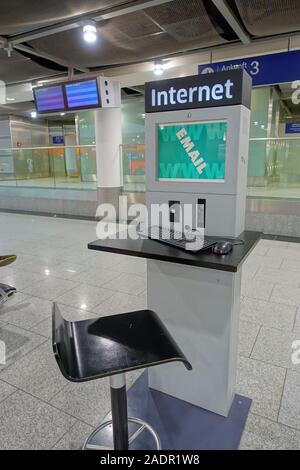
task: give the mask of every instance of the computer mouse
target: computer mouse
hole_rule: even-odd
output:
[[[230,253],[231,252],[233,248],[233,244],[227,241],[223,241],[219,242],[214,246],[212,250],[215,255],[220,256],[226,255]]]

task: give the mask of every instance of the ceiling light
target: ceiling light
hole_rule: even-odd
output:
[[[9,97],[7,97],[6,100],[9,101],[15,101],[15,98]]]
[[[156,62],[155,60],[154,67],[154,74],[158,76],[159,76],[163,75],[164,71],[164,65],[161,60],[157,60]]]
[[[66,114],[63,112],[59,114],[61,115],[59,116],[64,116]]]
[[[36,111],[32,111],[31,114],[31,118],[33,118],[33,119],[37,118],[37,112]]]
[[[97,32],[96,23],[92,20],[91,20],[83,26],[83,37],[86,42],[90,43],[94,43],[97,39]]]

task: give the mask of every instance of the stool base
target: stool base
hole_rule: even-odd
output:
[[[136,418],[128,418],[128,422],[134,424],[138,425],[139,427],[129,438],[129,447],[144,431],[148,431],[152,436],[156,446],[156,450],[161,450],[161,444],[160,439],[158,435],[155,431],[152,426],[151,426],[146,422],[140,419]],[[93,439],[95,436],[106,428],[110,427],[109,433],[111,434],[111,442],[113,442],[112,419],[103,423],[95,430],[93,432],[86,440],[81,450],[114,450],[113,447],[102,446],[97,444],[92,444]]]

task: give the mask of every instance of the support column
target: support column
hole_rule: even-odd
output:
[[[121,108],[107,108],[95,110],[95,126],[96,146],[97,168],[97,190],[98,204],[108,203],[113,204],[118,214],[118,209],[119,197],[121,193],[122,178],[121,171],[121,149],[122,139],[121,112]]]

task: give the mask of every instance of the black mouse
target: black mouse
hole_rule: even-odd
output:
[[[221,256],[229,254],[232,250],[233,248],[233,244],[227,241],[220,241],[222,242],[218,242],[213,248],[213,253],[216,255]]]

